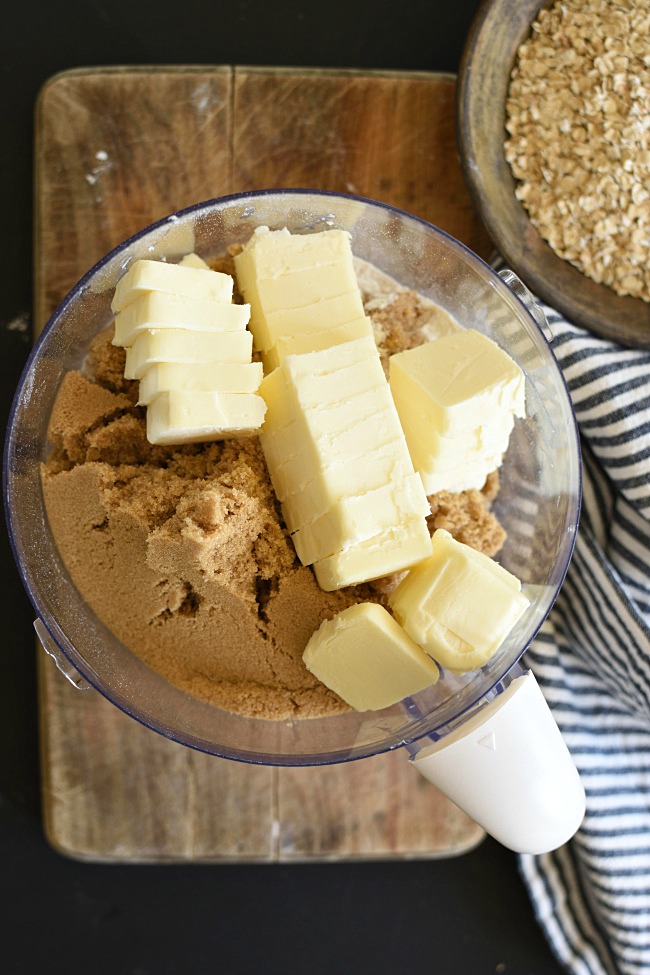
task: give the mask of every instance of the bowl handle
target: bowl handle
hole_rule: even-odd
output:
[[[533,294],[515,273],[510,268],[504,268],[498,272],[499,277],[504,281],[524,305],[535,321],[540,328],[545,338],[550,342],[552,337],[547,318],[543,309]]]
[[[505,690],[438,741],[425,745],[410,758],[415,768],[504,846],[517,852],[538,854],[555,849],[570,839],[579,827],[585,813],[585,792],[571,756],[532,672],[527,671],[514,678]]]

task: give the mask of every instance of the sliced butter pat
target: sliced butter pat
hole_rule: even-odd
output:
[[[425,420],[442,436],[451,436],[482,419],[481,412],[486,408],[492,416],[497,410],[523,417],[525,413],[525,379],[519,366],[492,341],[477,331],[467,328],[394,355],[390,358],[390,382],[398,411]]]
[[[343,498],[324,514],[295,532],[292,537],[299,559],[303,565],[310,565],[399,523],[428,515],[430,508],[419,475],[414,474],[361,495]]]
[[[463,672],[479,668],[487,662],[528,607],[530,601],[522,594],[519,580],[492,559],[457,541],[446,531],[439,529],[433,535],[430,557],[411,570],[389,597],[389,603],[396,617],[409,635],[441,665],[454,672]]]
[[[160,394],[147,408],[147,438],[152,444],[165,445],[216,440],[237,436],[244,436],[257,432],[263,422],[265,407],[264,401],[258,395],[226,392],[203,392],[174,390]]]
[[[146,291],[158,291],[190,297],[205,298],[229,304],[232,300],[233,282],[232,276],[215,271],[178,264],[168,264],[162,261],[146,260],[137,260],[127,271],[117,284],[111,306],[112,312],[119,312]]]
[[[313,569],[320,587],[327,592],[368,581],[410,568],[428,557],[431,552],[431,538],[424,518],[416,518],[391,527],[370,538],[352,545],[346,549],[313,564]]]
[[[366,314],[342,325],[300,333],[278,334],[275,339],[275,345],[262,355],[265,371],[269,373],[280,365],[283,360],[289,355],[306,353],[319,351],[358,339],[366,337],[374,338],[372,321]]]
[[[309,671],[356,710],[380,710],[416,693],[437,682],[439,673],[435,664],[411,639],[383,607],[374,603],[358,603],[342,611],[331,620],[324,621],[310,639],[302,657]]]
[[[168,328],[185,328],[197,331],[235,331],[245,329],[250,318],[250,309],[248,305],[231,304],[204,298],[193,298],[181,295],[153,291],[144,293],[116,315],[114,345],[126,347],[132,345],[137,335],[146,330]]]
[[[198,332],[182,329],[162,329],[160,330],[147,330],[139,335],[132,346],[126,351],[125,375],[126,379],[140,379],[151,365],[162,362],[191,363],[218,362],[227,363],[246,363],[251,361],[252,349],[252,337],[249,331],[225,332]]]
[[[164,362],[150,365],[142,377],[139,386],[139,405],[148,405],[161,393],[173,390],[200,391],[215,391],[241,393],[257,393],[262,377],[262,364],[257,362],[239,363],[206,362],[194,363]]]
[[[210,270],[208,263],[203,260],[200,256],[195,253],[191,253],[184,256],[179,263],[182,266],[187,266],[206,270]]]
[[[398,481],[414,473],[412,463],[403,439],[399,441],[392,441],[380,448],[363,456],[362,462],[353,464],[343,463],[326,468],[296,492],[286,497],[282,503],[283,518],[289,531],[294,532],[324,514],[342,498],[361,495],[394,481]]]

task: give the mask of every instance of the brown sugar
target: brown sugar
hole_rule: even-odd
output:
[[[350,708],[308,672],[301,658],[308,639],[323,621],[355,602],[370,599],[384,603],[396,580],[392,578],[329,593],[320,589],[310,568],[301,566],[281,518],[258,438],[168,447],[152,446],[145,437],[145,411],[137,405],[137,383],[124,379],[124,350],[111,344],[112,329],[94,339],[81,371],[68,373],[63,382],[50,421],[51,454],[41,473],[48,518],[58,547],[74,583],[102,622],[140,659],[181,690],[211,704],[247,716],[277,719],[331,715]],[[446,527],[453,535],[493,555],[505,535],[489,510],[492,491],[499,489],[492,480],[484,492],[437,496],[432,499],[431,527]],[[383,308],[380,327],[390,350],[417,341],[418,311],[410,294]]]
[[[488,476],[486,484],[482,490],[470,490],[459,493],[443,492],[430,496],[431,514],[427,520],[431,533],[438,529],[445,529],[457,540],[474,548],[492,557],[502,548],[506,537],[505,531],[490,509],[490,504],[498,492],[498,472],[494,472]]]

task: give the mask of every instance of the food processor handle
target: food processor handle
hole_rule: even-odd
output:
[[[540,854],[557,848],[570,839],[580,826],[585,810],[585,792],[571,756],[532,672],[528,671],[515,678],[503,692],[440,740],[426,745],[410,758],[414,767],[503,845],[516,852]]]

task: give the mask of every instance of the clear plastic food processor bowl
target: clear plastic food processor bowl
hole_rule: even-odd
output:
[[[217,756],[254,763],[285,765],[314,765],[358,759],[401,746],[435,764],[446,745],[467,738],[464,729],[477,727],[482,746],[479,766],[499,752],[484,725],[527,677],[516,664],[549,613],[568,568],[578,523],[581,485],[580,451],[575,419],[563,378],[543,332],[543,317],[514,275],[506,281],[464,246],[429,223],[389,206],[347,195],[298,190],[246,193],[201,203],[158,222],[119,246],[87,273],[56,310],[30,354],[14,400],[5,447],[4,485],[7,520],[18,567],[37,616],[36,627],[44,646],[79,687],[91,685],[123,711],[168,738]],[[507,543],[497,559],[521,580],[532,605],[488,664],[479,671],[462,675],[444,673],[436,686],[381,712],[349,713],[318,719],[273,721],[238,716],[186,696],[143,664],[100,622],[74,586],[58,554],[45,513],[38,468],[47,451],[46,430],[55,395],[66,372],[80,365],[91,339],[111,322],[110,302],[116,282],[133,261],[142,258],[176,260],[192,250],[206,258],[223,253],[228,245],[246,240],[258,224],[304,233],[334,227],[350,231],[354,253],[441,306],[460,324],[483,332],[509,353],[526,374],[527,418],[517,421],[501,471],[501,489],[493,510],[507,531]],[[467,802],[443,782],[442,788],[467,807]],[[462,776],[464,757],[452,760]],[[489,783],[495,783],[495,769],[486,769]],[[468,811],[481,821],[481,814],[469,803]],[[491,820],[485,828],[499,836]]]

